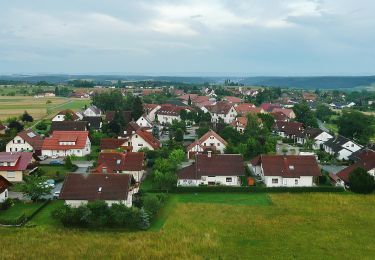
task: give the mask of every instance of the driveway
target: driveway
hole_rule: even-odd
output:
[[[49,165],[51,161],[58,162],[60,162],[61,165],[64,165],[64,160],[63,158],[51,159],[53,158],[48,158],[44,160],[39,162],[40,165]]]
[[[338,165],[320,165],[321,168],[326,171],[330,173],[337,174],[339,172],[343,169],[347,167],[348,166]]]
[[[90,170],[89,169],[93,167],[93,161],[72,161],[72,163],[78,167],[74,172],[77,173],[86,173]]]
[[[276,154],[280,155],[284,155],[284,150],[286,150],[286,155],[298,155],[299,153],[299,147],[293,146],[288,144],[278,143],[276,146]]]

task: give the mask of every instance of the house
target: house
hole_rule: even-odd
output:
[[[59,131],[88,131],[88,122],[86,121],[52,121],[51,123],[50,132]]]
[[[247,121],[248,121],[247,117],[237,117],[230,125],[238,131],[238,132],[243,133],[247,125]]]
[[[226,96],[222,99],[225,100],[232,104],[239,104],[243,102],[244,101],[240,98],[233,96]]]
[[[113,138],[102,138],[100,141],[100,148],[102,152],[106,151],[123,150],[127,150],[131,151],[133,149],[128,146],[127,147],[128,141],[127,139],[117,138],[119,139]]]
[[[193,159],[196,153],[202,153],[206,151],[212,151],[216,153],[224,153],[224,151],[227,145],[227,142],[215,132],[212,130],[210,130],[200,138],[191,144],[187,147],[187,154],[188,158]]]
[[[350,155],[359,150],[363,147],[362,146],[349,139],[344,137],[340,135],[330,139],[323,143],[323,147],[324,151],[332,155],[335,155],[337,159],[342,160],[348,160]]]
[[[112,173],[127,174],[131,174],[136,182],[140,182],[145,172],[145,156],[143,152],[128,152],[124,153],[118,152],[103,152],[99,154],[96,170],[93,172],[98,173]]]
[[[161,107],[160,105],[154,104],[143,104],[144,109],[145,113],[145,115],[149,121],[153,122],[155,121],[155,117],[156,113]]]
[[[317,98],[317,95],[313,93],[308,92],[304,92],[302,95],[304,100],[306,100],[308,102],[315,102]]]
[[[83,112],[83,116],[88,117],[101,117],[102,115],[102,113],[100,109],[94,105],[91,105],[91,106],[84,110]]]
[[[55,155],[64,157],[66,156],[73,155],[81,157],[87,155],[91,153],[91,143],[88,134],[90,132],[84,131],[54,131],[51,136],[45,139],[42,146],[42,155],[51,156]]]
[[[9,152],[0,152],[0,176],[2,176],[11,182],[21,182],[23,179],[23,175],[27,173],[27,168],[32,162],[33,161],[31,152],[15,152],[17,153]]]
[[[226,101],[220,101],[216,103],[217,104],[207,106],[200,108],[205,112],[206,112],[210,113],[211,117],[211,123],[215,123],[219,122],[219,119],[222,119],[225,123],[230,124],[236,118],[237,114],[237,113],[233,105]]]
[[[266,103],[262,103],[260,106],[260,108],[261,108],[266,112],[272,112],[274,108],[281,108],[281,105],[279,104]]]
[[[253,171],[255,175],[260,176],[267,187],[310,187],[315,185],[313,184],[318,182],[318,177],[322,175],[315,157],[316,156],[295,155],[259,155],[251,161]]]
[[[190,108],[188,107],[178,106],[170,104],[162,104],[160,108],[156,113],[157,117],[159,123],[164,125],[165,124],[171,124],[173,120],[181,121],[180,115],[180,111],[183,110],[190,111]]]
[[[275,121],[282,121],[286,122],[290,120],[289,119],[288,116],[281,112],[272,112],[270,113],[275,119]]]
[[[4,126],[0,121],[0,135],[5,135],[6,131],[6,126]]]
[[[284,114],[290,119],[294,119],[296,116],[293,110],[292,109],[280,108],[275,107],[275,108],[272,109],[271,113],[277,113],[279,112]]]
[[[150,150],[155,150],[160,148],[160,141],[154,137],[151,133],[143,129],[139,129],[134,133],[130,135],[128,142],[128,146],[132,146],[132,151],[137,152],[141,149],[146,148]]]
[[[0,203],[4,202],[7,198],[8,200],[8,188],[13,185],[4,177],[0,175]]]
[[[81,120],[88,123],[88,128],[91,130],[100,130],[102,126],[102,117],[100,116],[84,116]]]
[[[197,96],[198,98],[198,94],[183,94],[185,95],[178,96],[177,99],[181,100],[184,104],[188,105],[188,100],[190,99],[192,102]]]
[[[132,116],[131,111],[122,111],[121,114],[123,118],[124,124],[125,125],[127,125],[131,120],[132,122]],[[108,123],[109,123],[114,120],[116,112],[117,111],[107,111],[105,117],[105,122]]]
[[[43,138],[39,135],[30,129],[18,133],[12,140],[7,143],[6,148],[6,152],[33,152],[37,155],[41,155],[41,150],[43,142]]]
[[[146,115],[142,115],[136,122],[141,128],[152,128],[153,126],[153,125],[152,121],[149,120]]]
[[[313,128],[307,127],[309,128],[304,129],[302,133],[301,134],[297,136],[297,143],[304,144],[305,144],[307,140],[313,140],[313,144],[312,148],[317,150],[321,148],[322,144],[326,142],[333,137],[332,135],[318,128]]]
[[[177,172],[178,186],[187,186],[210,185],[241,186],[240,176],[245,176],[245,171],[244,162],[242,156],[238,154],[212,154],[210,151],[206,154],[196,154],[194,163],[191,165],[181,169]]]
[[[66,110],[60,111],[57,115],[52,118],[52,121],[65,121],[65,119],[68,115],[69,117],[69,121],[76,121],[83,118],[82,117],[79,113],[74,112],[73,110],[67,109]]]
[[[371,151],[364,152],[361,156],[360,160],[358,161],[354,164],[342,170],[336,174],[339,179],[346,185],[349,185],[349,176],[351,172],[358,168],[362,168],[366,170],[369,174],[375,178],[375,152]],[[336,182],[339,183],[341,182]]]
[[[257,108],[254,104],[248,103],[244,103],[242,104],[238,104],[234,106],[235,109],[237,113],[237,115],[244,116],[246,116],[248,114],[255,114],[264,112],[261,108]]]
[[[60,194],[59,199],[64,200],[66,204],[72,207],[78,207],[81,205],[87,204],[89,201],[102,200],[106,202],[110,206],[115,203],[120,204],[125,204],[128,208],[132,206],[132,195],[137,192],[137,189],[133,187],[134,181],[131,174],[95,174],[95,173],[86,175],[73,173],[70,173],[66,175]]]
[[[298,122],[290,122],[280,121],[276,121],[275,128],[275,132],[280,136],[284,138],[287,138],[295,140],[297,139],[297,137],[302,135],[304,128],[303,129],[303,124]]]

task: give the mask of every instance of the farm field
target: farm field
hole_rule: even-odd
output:
[[[34,118],[36,120],[43,118],[49,114],[52,116],[59,111],[65,109],[69,109],[78,110],[86,105],[84,104],[89,104],[91,100],[74,99],[59,97],[53,97],[35,98],[31,96],[0,96],[0,120],[4,120],[10,117],[17,117],[23,114],[26,109]],[[51,100],[51,104],[46,104],[47,100]]]
[[[139,232],[123,231],[64,229],[48,217],[51,210],[62,203],[57,201],[51,203],[39,213],[29,223],[30,227],[18,228],[1,228],[0,249],[3,257],[16,259],[69,258],[184,259],[265,259],[274,258],[278,259],[295,258],[324,259],[347,259],[370,258],[375,255],[375,248],[373,244],[375,233],[370,231],[375,225],[375,195],[364,196],[351,194],[310,193],[293,194],[281,193],[279,194],[184,194],[171,195],[171,203],[167,204],[169,214],[163,214],[165,221],[159,230]]]

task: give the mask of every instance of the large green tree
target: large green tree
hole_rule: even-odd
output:
[[[315,114],[310,108],[306,102],[302,102],[304,103],[296,104],[293,108],[293,110],[296,116],[295,120],[299,122],[304,124],[305,127],[318,127],[317,119]]]
[[[349,175],[349,180],[350,188],[353,192],[365,194],[368,194],[373,192],[375,188],[375,184],[374,177],[369,174],[365,169],[361,168],[356,168],[356,169],[352,171]]]
[[[21,188],[23,193],[31,198],[32,201],[36,201],[42,197],[43,195],[47,195],[51,193],[52,187],[48,186],[45,182],[47,178],[34,175],[31,175],[25,178],[25,182],[22,186]]]
[[[134,100],[132,108],[132,115],[134,119],[135,120],[136,120],[143,115],[144,111],[143,108],[142,99],[141,101],[140,97],[136,97]]]
[[[342,115],[338,118],[338,122],[339,134],[344,136],[355,140],[361,144],[365,144],[369,142],[371,137],[375,135],[375,127],[374,129],[375,120],[373,116],[366,115],[361,112],[353,110],[344,111]]]

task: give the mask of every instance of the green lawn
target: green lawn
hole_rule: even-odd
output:
[[[35,225],[40,226],[46,228],[50,228],[59,227],[60,223],[52,218],[51,217],[51,213],[57,208],[63,205],[65,201],[59,200],[53,200],[36,215],[32,220],[27,223],[30,225]]]
[[[40,168],[39,169],[43,171],[43,176],[47,177],[49,179],[53,179],[57,181],[65,179],[64,178],[66,173],[70,171],[66,169],[64,165],[42,165],[38,167]]]
[[[265,193],[250,194],[248,193],[240,194],[236,193],[230,194],[232,193],[196,193],[194,194],[185,194],[171,195],[177,197],[178,202],[187,203],[209,203],[235,205],[257,206],[266,205],[270,205],[271,203],[269,198],[267,194]]]
[[[216,194],[220,199],[211,194],[199,195],[199,200],[193,195],[182,194],[172,195],[162,219],[165,221],[157,228],[142,232],[116,231],[94,231],[62,228],[49,220],[48,215],[60,202],[53,202],[41,211],[31,222],[36,227],[10,228],[0,227],[0,246],[2,255],[13,259],[76,258],[159,259],[290,259],[371,259],[375,254],[375,233],[371,231],[375,224],[375,195],[366,196],[344,193],[304,193],[298,194],[280,193],[264,195],[269,201],[254,194]],[[246,196],[255,202],[251,205],[238,205],[229,201],[244,201]]]
[[[9,220],[17,219],[20,217],[24,214],[28,216],[32,215],[43,203],[42,202],[32,203],[16,202],[12,207],[6,210],[2,211],[0,211],[0,219]]]

